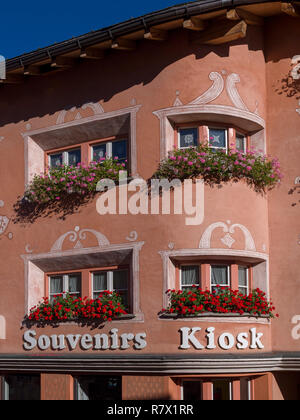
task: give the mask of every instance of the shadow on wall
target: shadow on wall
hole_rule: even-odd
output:
[[[149,84],[167,67],[190,55],[194,55],[197,61],[212,53],[219,57],[229,57],[232,45],[248,45],[249,50],[260,50],[262,46],[261,27],[248,27],[247,38],[217,46],[201,45],[193,43],[191,39],[195,34],[185,31],[176,30],[169,33],[169,39],[165,42],[150,41],[144,40],[138,41],[136,50],[131,52],[113,51],[108,51],[105,60],[95,60],[91,65],[89,61],[83,62],[66,71],[50,74],[45,77],[34,76],[27,79],[23,85],[3,85],[1,89],[0,106],[0,126],[12,123],[25,122],[32,118],[55,114],[60,109],[70,110],[74,107],[80,108],[85,104],[91,102],[95,103],[100,101],[107,102],[116,95],[136,86]],[[170,49],[170,45],[177,46]],[[165,82],[172,83],[172,79]]]

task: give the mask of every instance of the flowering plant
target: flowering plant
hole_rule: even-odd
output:
[[[213,149],[206,144],[202,144],[195,148],[175,149],[169,153],[169,156],[161,162],[153,178],[173,180],[171,179],[178,179],[182,181],[187,178],[194,179],[201,177],[207,183],[211,185],[230,181],[237,182],[243,179],[258,192],[266,192],[266,190],[270,190],[280,183],[282,176],[280,169],[280,165],[277,159],[273,159],[267,156],[259,154],[251,149],[244,153],[234,149],[230,149],[227,154],[224,149]]]
[[[267,301],[265,293],[259,289],[255,289],[249,295],[245,295],[239,292],[226,287],[219,286],[212,293],[208,290],[204,291],[196,286],[191,289],[181,290],[168,290],[170,301],[169,308],[161,310],[164,314],[175,314],[179,316],[197,315],[205,313],[219,313],[224,314],[228,313],[245,314],[249,314],[255,316],[260,316],[264,315],[274,319],[273,310],[276,310],[272,303]]]
[[[98,295],[98,299],[92,299],[77,297],[66,293],[66,297],[62,294],[55,295],[52,303],[47,297],[43,297],[43,301],[31,308],[27,320],[33,322],[47,322],[80,321],[86,321],[90,320],[95,321],[111,321],[115,318],[127,314],[120,295],[115,292],[105,291]]]
[[[120,163],[117,156],[114,159],[102,158],[97,162],[90,162],[87,166],[83,163],[79,163],[75,166],[62,165],[54,168],[49,168],[49,171],[43,174],[36,175],[28,186],[25,195],[26,201],[33,202],[39,204],[60,201],[65,195],[75,194],[79,196],[87,196],[96,193],[96,188],[99,181],[103,179],[110,179],[117,183],[119,179],[119,172],[125,169],[125,163]]]

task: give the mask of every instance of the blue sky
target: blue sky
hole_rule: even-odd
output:
[[[0,48],[0,54],[7,58],[12,58],[27,52],[50,45],[56,42],[60,42],[73,37],[117,23],[155,11],[163,9],[177,4],[184,3],[184,0],[139,0],[113,0],[109,1],[97,0],[72,0],[54,0],[48,1],[38,0],[31,0],[29,1],[8,2],[3,1],[1,5]]]

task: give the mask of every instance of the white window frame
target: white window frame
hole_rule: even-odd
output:
[[[60,277],[64,278],[63,279],[63,292],[65,292],[66,293],[62,293],[63,297],[65,298],[68,293],[70,293],[69,288],[69,277],[73,275],[77,275],[80,276],[80,291],[79,296],[81,296],[82,292],[82,273],[78,272],[74,273],[62,274],[48,275],[48,289],[49,301],[51,301],[51,298],[60,293],[51,293],[51,278]],[[72,295],[74,294],[73,292]]]
[[[215,263],[213,264],[209,264],[210,270],[210,291],[212,294],[212,290],[213,286],[214,288],[218,286],[216,283],[216,285],[212,285],[212,266],[227,267],[227,281],[228,279],[227,285],[219,285],[222,287],[231,287],[231,265],[225,264],[219,264]]]
[[[243,154],[245,154],[247,149],[247,136],[237,130],[235,130],[235,148],[237,151],[236,146],[236,139],[237,135],[244,137],[243,138],[243,149],[245,150],[241,151],[239,151]]]
[[[128,298],[128,302],[129,306],[132,306],[130,297],[129,292],[130,291],[129,284],[130,277],[129,276],[129,270],[125,268],[124,269],[112,270],[97,270],[92,272],[92,297],[94,300],[94,293],[99,293],[99,294],[105,290],[112,292],[116,291],[113,286],[114,274],[115,272],[122,271],[126,271],[127,273],[127,289],[117,289],[120,291],[127,291]],[[101,273],[101,272],[106,273],[107,273],[107,289],[100,290],[95,291],[94,288],[94,274]]]
[[[233,399],[233,385],[232,380],[230,380],[228,381],[229,389],[229,401],[232,401]],[[219,381],[218,380],[214,380],[213,382],[212,380],[212,400],[214,400],[214,386],[215,382]],[[222,379],[221,377],[220,380]]]
[[[198,280],[199,288],[201,285],[201,265],[195,264],[181,264],[180,267],[180,274],[179,278],[180,284],[179,283],[180,289],[181,290],[183,290],[188,288],[192,288],[193,285],[182,285],[182,267],[198,267]]]
[[[245,265],[240,265],[239,263],[238,268],[238,272],[240,267],[247,269],[246,270],[246,284],[248,285],[244,286],[240,286],[239,281],[239,274],[238,277],[238,289],[243,288],[241,289],[246,289],[246,297],[249,293],[249,267]]]
[[[178,146],[178,149],[183,150],[184,150],[197,147],[199,144],[200,139],[199,132],[199,126],[191,126],[189,127],[181,127],[177,128],[177,134],[178,138],[177,142]],[[197,143],[196,147],[194,144],[193,146],[181,147],[180,136],[180,131],[183,130],[187,130],[189,129],[196,129],[197,131]]]
[[[211,149],[224,150],[226,151],[226,155],[227,154],[229,149],[228,144],[228,128],[217,127],[209,126],[208,127],[208,145]],[[225,132],[225,141],[226,145],[225,147],[221,147],[213,146],[210,144],[210,130],[224,130]]]
[[[55,167],[51,167],[51,156],[56,155],[62,154],[62,165],[69,165],[69,154],[70,152],[80,150],[81,156],[82,154],[82,152],[81,147],[76,147],[71,149],[59,151],[51,153],[51,151],[48,155],[48,164],[49,168],[53,168]],[[82,159],[82,156],[81,157]]]
[[[112,146],[114,142],[121,141],[126,141],[127,145],[127,155],[126,159],[128,162],[128,155],[129,149],[128,151],[129,145],[128,138],[119,138],[121,139],[116,139],[105,142],[107,141],[105,141],[97,143],[91,145],[90,149],[90,157],[93,162],[94,158],[94,147],[96,147],[102,145],[106,145],[106,158],[109,159],[113,158],[112,149],[113,146]]]

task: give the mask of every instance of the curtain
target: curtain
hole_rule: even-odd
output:
[[[228,277],[228,267],[226,266],[211,266],[211,284],[215,286],[218,285],[229,286]]]
[[[81,294],[81,275],[69,275],[69,293],[73,295],[75,294],[76,295]]]
[[[181,269],[181,285],[182,287],[187,286],[199,285],[199,267],[197,266],[183,266]]]
[[[100,293],[100,292],[108,289],[107,278],[107,272],[99,272],[97,273],[93,273],[93,299],[96,299]]]

